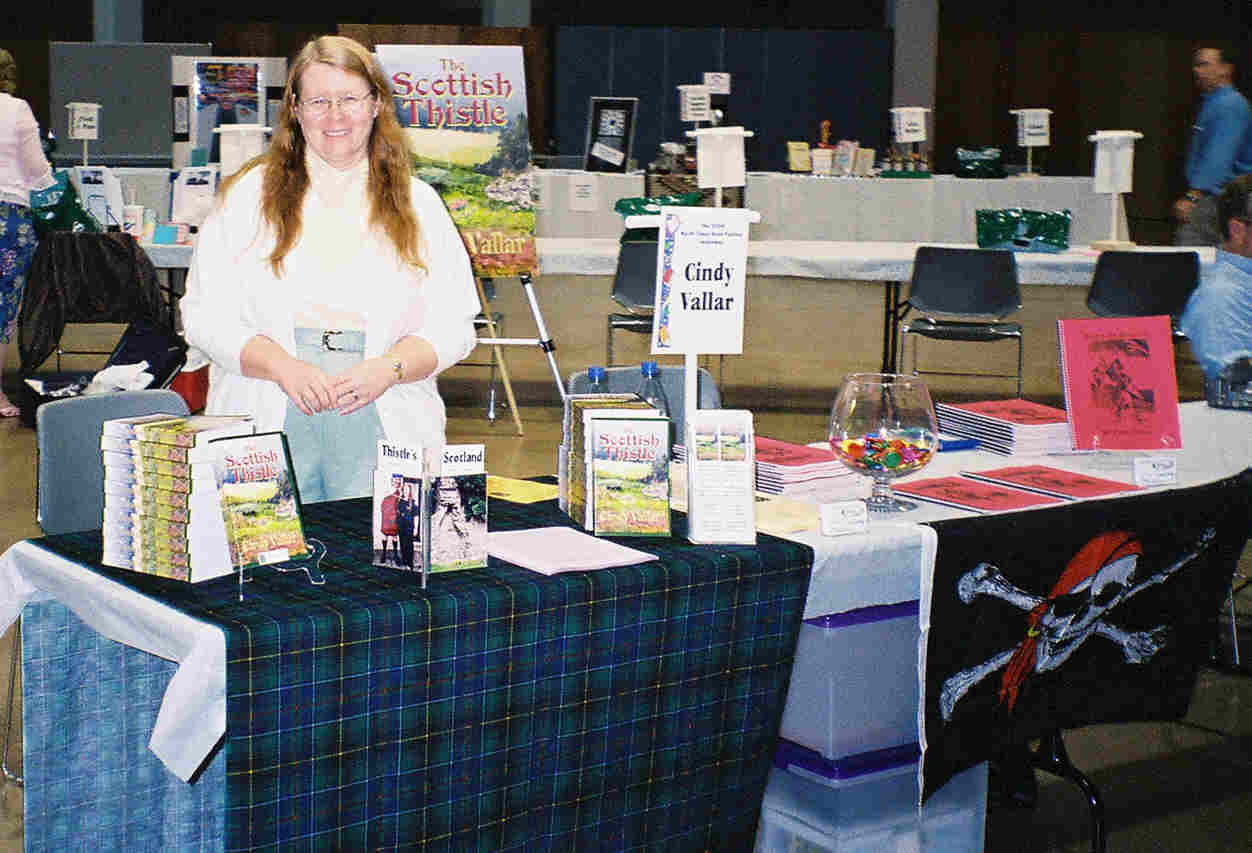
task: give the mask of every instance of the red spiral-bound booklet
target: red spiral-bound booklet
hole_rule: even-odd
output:
[[[1043,465],[1025,465],[1004,467],[990,470],[962,472],[962,476],[992,483],[1030,490],[1058,497],[1073,499],[1093,498],[1138,490],[1140,487],[1135,484],[1091,476]]]
[[[1182,446],[1178,406],[1178,393],[1170,318],[1164,316],[1058,319],[1059,355],[1066,406],[1075,450],[1177,450]]]
[[[1061,499],[1031,491],[1003,486],[957,476],[926,479],[893,484],[893,491],[900,495],[978,512],[1002,512],[1063,503]]]

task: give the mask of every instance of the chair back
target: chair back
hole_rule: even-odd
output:
[[[186,416],[188,408],[182,397],[170,389],[150,389],[88,395],[55,400],[40,406],[36,413],[37,466],[36,470],[37,522],[46,535],[97,529],[102,525],[104,497],[104,472],[100,443],[103,422],[109,419],[163,413]]]
[[[658,229],[634,229],[623,235],[620,245],[617,265],[610,294],[613,299],[629,311],[651,313],[655,304]]]
[[[919,246],[915,254],[908,304],[914,309],[926,313],[999,317],[1012,313],[1021,307],[1016,261],[1011,251],[951,247]]]
[[[659,376],[671,410],[670,415],[678,441],[682,441],[685,430],[684,372],[681,366],[659,365]],[[643,379],[639,365],[634,366],[610,367],[605,369],[605,383],[609,393],[632,393],[638,391]],[[720,392],[712,375],[705,369],[699,367],[697,377],[697,397],[699,409],[721,409]],[[568,394],[590,393],[588,373],[585,369],[569,375],[567,384]]]
[[[1086,304],[1093,313],[1103,316],[1146,316],[1167,315],[1176,318],[1181,314],[1191,293],[1197,287],[1199,276],[1199,260],[1196,251],[1149,252],[1145,251],[1103,251],[1098,258]]]

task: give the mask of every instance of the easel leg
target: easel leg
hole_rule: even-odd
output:
[[[556,348],[555,343],[548,335],[538,303],[534,293],[531,273],[521,273],[519,277],[529,302],[539,335],[539,344],[547,356],[548,362],[555,381],[560,399],[564,401],[566,394],[564,384],[554,354]]]
[[[522,436],[524,432],[517,404],[514,396],[506,363],[503,357],[501,346],[493,343],[493,359],[499,368],[501,379],[516,428],[518,436]],[[488,332],[488,337],[493,338],[498,337],[497,330],[490,311],[481,279],[475,277],[475,282]]]

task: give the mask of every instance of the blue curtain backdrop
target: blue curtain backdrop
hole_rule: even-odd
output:
[[[679,120],[677,85],[701,83],[705,71],[730,72],[733,89],[727,103],[727,125],[741,125],[756,134],[746,145],[748,170],[786,170],[786,140],[817,142],[821,120],[830,119],[832,142],[845,137],[882,152],[889,140],[893,34],[888,30],[771,30],[569,26],[555,30],[552,112],[552,130],[558,155],[584,154],[589,103],[592,96],[638,97],[639,107],[632,155],[641,168],[656,157],[661,141],[685,141],[684,132],[693,126]]]

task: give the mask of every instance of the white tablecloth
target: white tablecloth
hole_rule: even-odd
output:
[[[149,747],[179,778],[188,779],[225,730],[225,639],[221,631],[26,542],[19,542],[0,555],[0,630],[13,623],[27,601],[54,597],[102,635],[181,664],[169,687]],[[926,522],[971,515],[961,510],[919,502],[919,509],[904,515],[872,519],[866,534],[831,538],[811,530],[792,537],[815,548],[815,558],[804,618],[870,606],[918,599],[935,560],[936,535]],[[1180,406],[1184,449],[1173,452],[1178,461],[1178,487],[1198,485],[1233,475],[1252,465],[1252,413],[1212,409],[1202,402]],[[1130,481],[1134,452],[1014,457],[1013,463],[1042,460],[1045,464]],[[918,478],[1003,466],[1009,458],[982,451],[943,452]]]
[[[1097,240],[1128,237],[1126,219],[1119,197],[1095,193],[1091,176],[1048,176],[1026,179],[965,179],[943,174],[927,179],[836,178],[780,173],[749,173],[745,188],[745,205],[761,213],[762,221],[754,230],[754,239],[769,240],[886,241],[976,243],[976,210],[1022,208],[1045,211],[1071,210],[1070,245],[1081,245]],[[1117,235],[1110,234],[1116,222]]]

